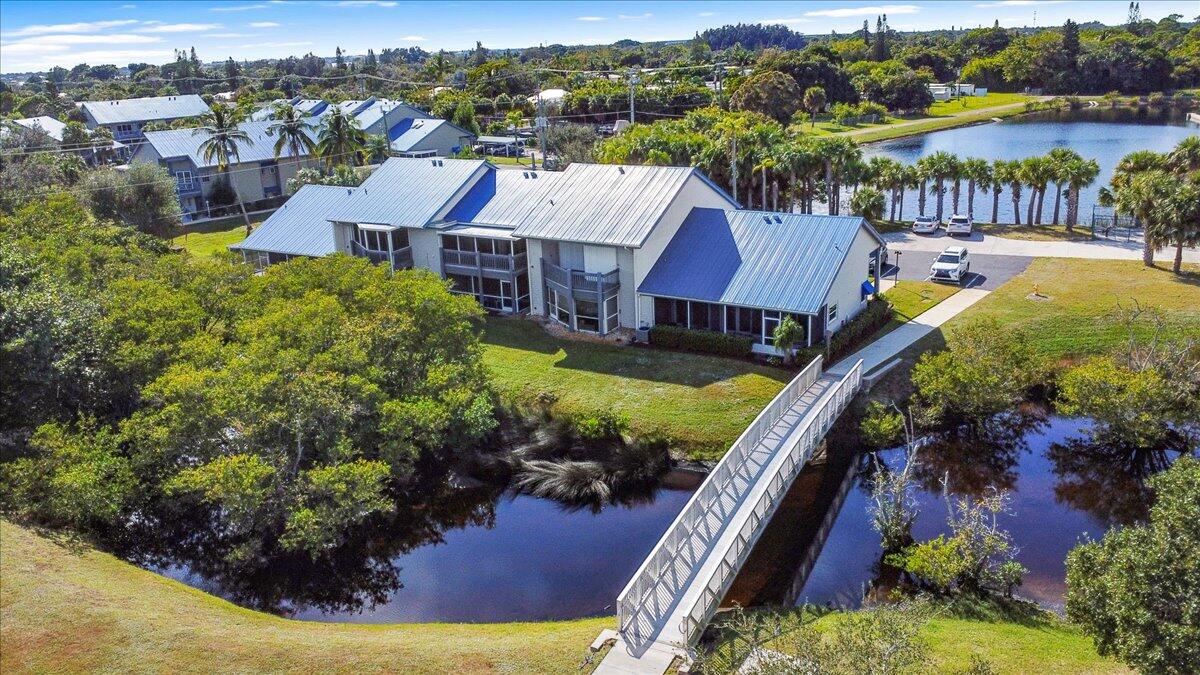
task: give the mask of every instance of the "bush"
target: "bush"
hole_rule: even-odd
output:
[[[751,353],[753,342],[752,338],[725,334],[713,331],[687,329],[679,326],[659,325],[650,329],[649,334],[650,345],[708,353],[724,356],[743,357]]]
[[[867,307],[844,326],[831,338],[827,358],[827,363],[833,363],[842,357],[850,353],[867,337],[873,334],[893,318],[893,309],[890,304],[882,298],[874,298],[868,302]]]

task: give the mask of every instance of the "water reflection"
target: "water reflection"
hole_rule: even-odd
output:
[[[1019,549],[1016,557],[1029,571],[1018,593],[1051,608],[1060,608],[1065,592],[1065,557],[1081,539],[1099,537],[1112,526],[1134,522],[1145,516],[1151,496],[1145,486],[1146,478],[1168,467],[1181,454],[1175,451],[1119,452],[1087,441],[1091,424],[1086,420],[1027,414],[997,419],[978,434],[964,430],[941,436],[921,449],[919,460],[923,466],[917,474],[919,515],[913,529],[914,538],[925,540],[947,532],[945,503],[942,497],[942,478],[948,476],[952,493],[977,496],[992,487],[1011,491],[1011,513],[1001,519]],[[791,601],[855,607],[867,593],[889,588],[896,582],[897,571],[881,563],[880,537],[871,526],[868,512],[871,463],[857,462],[852,479],[858,489],[850,489],[842,504],[834,503],[832,526],[826,539],[812,540],[816,552],[763,559],[785,569],[755,570],[756,577],[781,579],[800,570],[805,573],[800,590]],[[757,548],[781,548],[796,530],[776,527],[774,521]],[[904,461],[901,449],[879,453],[885,466],[897,467]],[[807,555],[816,558],[809,571],[801,565]],[[812,489],[798,481],[792,492]],[[800,493],[788,495],[788,499],[812,499]]]
[[[463,488],[443,477],[412,488],[411,503],[350,537],[344,546],[314,561],[306,555],[274,555],[241,565],[228,563],[223,549],[202,532],[184,528],[169,532],[147,526],[123,555],[141,564],[246,607],[307,620],[364,622],[545,620],[597,615],[608,612],[619,591],[690,496],[693,482],[669,476],[662,486],[622,493],[614,504],[594,512],[588,505],[565,505],[487,485]]]

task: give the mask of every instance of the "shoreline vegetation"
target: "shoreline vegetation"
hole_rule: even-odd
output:
[[[612,617],[559,621],[488,624],[357,624],[296,621],[241,608],[204,592],[137,567],[63,535],[48,536],[5,520],[0,522],[5,551],[0,567],[5,582],[0,591],[3,619],[0,623],[0,670],[5,672],[84,671],[123,670],[133,663],[146,670],[227,672],[400,671],[412,673],[567,672],[591,673],[599,659],[584,664],[588,646],[602,630],[615,624]],[[931,661],[940,669],[962,668],[974,653],[985,657],[1002,673],[1017,673],[1033,662],[1060,673],[1129,672],[1116,662],[1097,656],[1088,638],[1073,627],[1047,616],[1037,622],[1017,622],[992,616],[965,618],[947,616],[934,619],[919,634],[929,646]],[[847,615],[834,614],[821,620],[825,625]]]

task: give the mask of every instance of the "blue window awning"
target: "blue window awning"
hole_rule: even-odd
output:
[[[875,288],[870,281],[863,281],[861,285],[861,296],[866,297],[875,293]]]

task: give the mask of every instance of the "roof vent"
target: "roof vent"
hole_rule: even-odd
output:
[[[351,188],[347,188],[347,195],[352,195],[353,192]],[[286,207],[286,204],[285,205]]]
[[[625,172],[624,167],[618,167],[618,169],[619,173],[623,175]]]
[[[775,214],[774,219],[776,223],[782,223],[782,219],[780,215],[776,215]]]
[[[771,220],[770,216],[764,214],[763,218],[764,222],[770,224]]]

